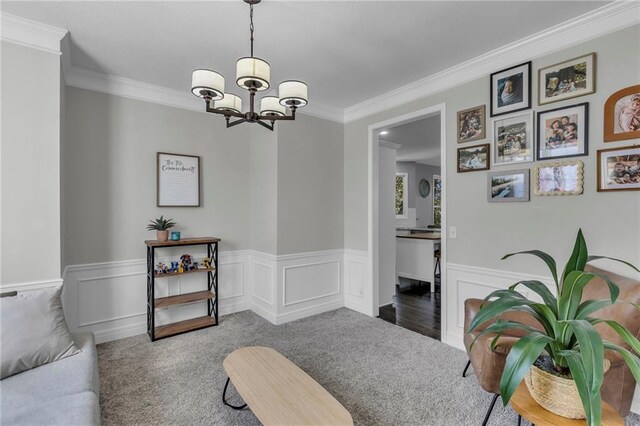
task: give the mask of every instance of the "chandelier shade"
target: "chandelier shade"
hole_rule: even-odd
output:
[[[244,57],[239,59],[238,58],[236,69],[237,85],[244,89],[248,89],[253,87],[258,91],[262,91],[268,89],[270,86],[270,65],[265,61],[259,58],[253,57]]]
[[[275,96],[266,96],[261,99],[260,108],[260,115],[269,115],[284,116],[286,112],[286,108],[279,103],[279,98]]]
[[[303,82],[295,80],[287,80],[279,84],[279,101],[281,105],[291,107],[291,106],[300,107],[307,105],[308,94],[307,93],[307,85]]]
[[[225,79],[222,75],[214,71],[207,69],[195,69],[192,74],[192,81],[191,90],[194,95],[203,98],[207,98],[214,101],[221,100],[224,96]]]
[[[225,93],[223,99],[219,100],[214,103],[214,109],[222,111],[229,111],[237,113],[241,113],[242,107],[242,99],[238,96],[234,94],[229,93]]]

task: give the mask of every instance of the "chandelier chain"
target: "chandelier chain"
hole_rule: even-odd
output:
[[[253,4],[250,4],[250,32],[251,52],[251,57],[255,56],[254,55],[253,49],[254,37],[254,32],[253,13]]]

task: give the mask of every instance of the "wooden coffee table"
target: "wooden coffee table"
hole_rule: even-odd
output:
[[[586,420],[574,420],[559,416],[541,407],[533,398],[530,394],[525,382],[523,380],[511,398],[510,403],[514,409],[519,415],[537,426],[582,426],[586,425]],[[624,419],[610,405],[603,401],[602,404],[602,426],[625,426]]]
[[[353,426],[352,416],[334,397],[312,378],[292,362],[272,348],[262,347],[245,347],[235,350],[224,359],[223,366],[228,376],[223,395],[223,402],[232,408],[241,409],[247,405],[263,425],[338,425]],[[241,406],[233,406],[226,401],[226,391],[230,380],[246,403]]]

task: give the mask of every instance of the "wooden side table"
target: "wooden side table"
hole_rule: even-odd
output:
[[[521,417],[538,426],[585,426],[587,421],[570,419],[556,415],[540,406],[533,398],[530,394],[525,382],[523,380],[511,398],[510,403],[514,409],[519,415],[519,425]],[[602,426],[625,426],[624,419],[610,405],[603,401],[602,404]]]

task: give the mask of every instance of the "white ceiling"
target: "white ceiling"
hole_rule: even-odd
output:
[[[440,167],[440,114],[420,119],[416,121],[385,129],[388,133],[384,135],[380,135],[379,138],[385,141],[400,145],[402,146],[397,150],[396,160],[406,162],[417,162]]]
[[[609,2],[587,1],[324,1],[285,1],[265,0],[255,7],[255,54],[271,63],[273,88],[283,79],[300,79],[308,82],[310,104],[343,109],[392,90],[602,6]],[[185,92],[189,92],[191,71],[198,67],[212,68],[227,76],[226,91],[239,92],[235,84],[235,60],[249,54],[248,29],[248,7],[242,0],[196,2],[175,1],[152,2],[76,1],[60,2],[2,1],[0,8],[5,12],[69,30],[72,66],[119,76]]]

